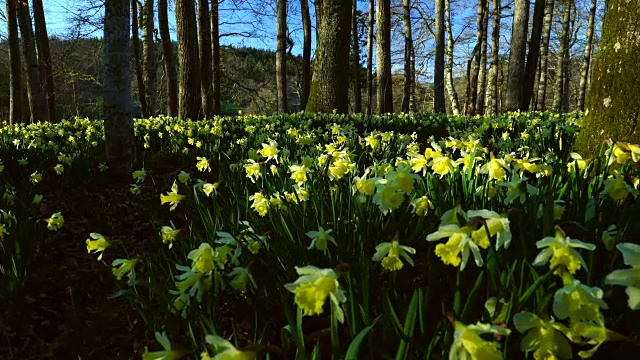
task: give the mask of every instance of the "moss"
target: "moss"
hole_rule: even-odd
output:
[[[640,68],[637,64],[640,60],[640,0],[610,0],[609,7],[603,27],[603,33],[600,49],[595,58],[592,80],[592,84],[587,102],[585,119],[576,143],[576,150],[586,156],[593,156],[599,149],[602,142],[608,139],[616,141],[626,141],[634,143],[640,143],[640,129],[638,125],[640,118]]]

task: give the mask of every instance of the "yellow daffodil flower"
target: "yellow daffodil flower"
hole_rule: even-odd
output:
[[[160,195],[161,205],[167,203],[171,204],[170,211],[176,210],[175,209],[182,199],[183,200],[185,197],[185,195],[178,194],[178,186],[175,180],[171,188],[171,191],[166,194],[167,195],[163,194]]]
[[[480,247],[486,249],[490,244],[489,238],[495,236],[496,238],[496,250],[503,246],[507,249],[511,241],[512,235],[510,231],[510,222],[508,218],[493,211],[482,209],[484,210],[469,210],[466,215],[468,219],[477,218],[483,218],[483,226],[476,230],[472,231],[471,236],[474,242]]]
[[[485,340],[479,335],[487,334],[504,335],[510,335],[510,330],[498,326],[478,323],[474,325],[465,325],[458,321],[454,321],[454,338],[450,349],[449,356],[449,360],[503,360],[502,352],[499,348],[499,343]]]
[[[305,267],[296,267],[296,271],[300,277],[293,283],[284,285],[286,289],[295,294],[295,302],[302,310],[304,315],[307,316],[323,313],[323,306],[327,298],[330,298],[334,310],[337,310],[337,318],[342,323],[344,319],[344,315],[339,305],[347,301],[344,291],[341,289],[337,278],[337,274],[331,269],[320,269],[314,266],[307,266]]]
[[[129,282],[133,282],[136,278],[135,267],[139,260],[140,259],[117,259],[112,262],[112,271],[117,280],[120,281],[123,276],[128,276]]]
[[[477,266],[481,267],[484,263],[477,244],[470,238],[472,228],[465,226],[461,228],[455,224],[447,224],[439,227],[437,231],[427,236],[427,241],[436,241],[444,238],[448,238],[447,244],[437,244],[435,250],[435,254],[440,257],[444,264],[455,266],[460,265],[461,272],[466,266],[471,251]]]
[[[479,169],[479,173],[488,174],[490,179],[493,179],[497,181],[503,181],[506,177],[505,165],[506,166],[504,159],[492,158]]]
[[[198,157],[196,158],[198,161],[196,165],[197,169],[202,172],[209,171],[210,173],[211,169],[208,159],[204,157]]]
[[[405,195],[400,186],[394,183],[388,183],[386,182],[377,184],[376,188],[376,192],[373,198],[373,202],[379,206],[381,212],[386,215],[391,211],[398,209],[404,201]]]
[[[237,349],[228,341],[216,335],[207,335],[206,338],[207,343],[211,345],[215,349],[216,355],[212,358],[209,357],[207,352],[207,357],[202,356],[202,360],[206,360],[208,358],[212,360],[255,360],[257,356],[256,352],[246,351],[241,351]]]
[[[64,218],[61,213],[62,212],[57,212],[53,214],[50,218],[46,219],[47,225],[47,229],[48,229],[52,231],[56,231],[60,229],[64,226]]]
[[[325,230],[320,226],[318,231],[310,231],[305,234],[312,240],[311,244],[308,248],[309,251],[314,248],[320,251],[326,251],[328,248],[328,242],[330,242],[337,246],[338,245],[335,239],[329,234],[334,230],[330,229]]]
[[[292,174],[290,178],[294,180],[297,184],[301,186],[302,185],[307,181],[307,173],[309,170],[306,166],[302,165],[291,165],[289,168]]]
[[[413,213],[417,215],[422,217],[426,216],[429,210],[435,208],[429,198],[425,195],[423,196],[415,199],[411,201],[410,205],[413,207]]]
[[[205,274],[209,273],[214,269],[214,265],[215,251],[210,244],[206,243],[202,243],[197,250],[196,248],[188,253],[188,259],[192,260],[192,271],[199,272]]]
[[[554,295],[553,306],[553,312],[559,320],[569,319],[574,322],[585,321],[599,321],[603,318],[600,309],[608,309],[607,304],[602,300],[603,296],[603,292],[600,288],[594,287],[589,287],[583,284],[578,280],[573,280],[569,277],[564,278],[565,286],[557,290]]]
[[[580,248],[593,251],[596,245],[569,238],[561,230],[557,229],[554,237],[546,237],[536,243],[537,249],[543,249],[536,257],[533,263],[534,266],[541,266],[545,264],[549,261],[551,269],[555,269],[554,273],[558,275],[562,275],[564,271],[568,271],[572,276],[578,270],[582,268],[587,269],[586,262],[576,249]]]
[[[534,359],[539,360],[566,359],[572,359],[572,351],[570,343],[564,335],[570,330],[560,323],[556,322],[552,319],[548,320],[543,320],[535,314],[524,311],[514,315],[513,320],[516,329],[521,333],[528,332],[521,341],[521,349],[527,355],[533,351]]]
[[[176,229],[173,225],[171,226],[162,226],[160,233],[161,233],[162,242],[165,244],[168,243],[169,245],[169,249],[171,249],[173,245],[173,241],[176,237],[180,231],[180,229]]]
[[[133,172],[132,175],[133,179],[139,184],[143,182],[144,182],[145,179],[147,174],[144,168]]]
[[[278,156],[279,152],[277,141],[272,140],[268,143],[262,143],[262,149],[258,151],[260,155],[264,157],[268,160],[274,160],[277,164],[278,160]]]
[[[400,245],[398,241],[398,237],[397,234],[392,242],[385,242],[377,245],[375,249],[376,251],[371,260],[376,262],[381,261],[381,264],[384,269],[391,272],[400,270],[403,266],[403,261],[399,258],[401,257],[411,265],[414,266],[414,263],[409,254],[415,254],[416,250],[413,248],[408,246]]]
[[[269,199],[266,198],[263,194],[258,192],[253,195],[249,197],[249,200],[253,201],[251,208],[252,208],[261,216],[265,216],[268,212],[270,204]]]
[[[110,244],[104,236],[98,233],[90,233],[91,239],[86,240],[87,249],[88,253],[92,252],[99,253],[98,260],[101,260],[104,252],[106,248],[110,246]]]

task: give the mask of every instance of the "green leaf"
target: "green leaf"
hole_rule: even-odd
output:
[[[373,328],[376,324],[380,317],[380,316],[374,320],[372,324],[366,327],[359,332],[354,338],[348,348],[345,356],[345,360],[354,360],[358,359],[358,354],[360,347],[366,336]]]

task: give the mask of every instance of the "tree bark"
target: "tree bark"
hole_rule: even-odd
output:
[[[322,21],[319,32],[319,40],[316,53],[316,62],[306,111],[313,113],[318,112],[329,113],[335,110],[339,113],[348,113],[349,73],[349,60],[352,0],[323,0],[322,11]]]
[[[178,115],[178,91],[176,67],[175,66],[173,54],[173,48],[170,36],[168,21],[167,6],[167,0],[158,0],[158,13],[159,27],[163,51],[164,64],[167,81],[167,109],[168,115],[174,117]]]
[[[40,73],[39,63],[36,52],[36,46],[28,4],[28,0],[18,0],[17,9],[18,21],[22,38],[22,46],[27,68],[27,81],[28,97],[30,113],[30,122],[41,121],[49,121],[48,110],[48,106],[41,90]]]
[[[413,51],[412,26],[411,17],[411,0],[403,0],[403,16],[405,48],[404,51],[404,86],[402,107],[402,111],[408,114],[411,110],[411,100],[412,96],[411,92],[414,79],[414,75],[412,72],[411,64]]]
[[[560,43],[558,53],[558,58],[556,66],[556,77],[554,87],[554,93],[553,110],[560,113],[563,109],[563,101],[565,86],[564,79],[567,75],[565,72],[568,59],[567,53],[569,44],[571,12],[571,0],[570,0],[563,6],[562,31],[560,38]]]
[[[373,110],[373,58],[374,36],[375,14],[375,4],[374,0],[369,0],[369,22],[368,27],[367,50],[367,115],[370,116]]]
[[[219,5],[218,0],[212,0],[211,5],[211,16],[210,21],[211,29],[212,51],[212,70],[213,68],[212,76],[213,92],[212,96],[213,100],[213,110],[215,114],[221,114],[221,108],[221,65],[219,23]]]
[[[131,173],[136,156],[135,139],[134,135],[131,96],[131,82],[130,39],[130,0],[105,0],[104,30],[104,45],[103,49],[104,61],[103,86],[104,106],[104,120],[106,144],[106,157],[111,171],[118,175],[126,175]]]
[[[323,12],[323,0],[315,0],[314,4],[315,10],[316,30],[316,44],[318,43],[320,35],[321,24]]]
[[[546,5],[545,14],[543,22],[542,42],[540,52],[541,50],[540,56],[541,60],[538,87],[536,110],[544,111],[546,106],[546,100],[548,80],[548,58],[550,39],[554,10],[555,0],[546,0]]]
[[[488,78],[488,89],[486,105],[488,113],[492,115],[498,115],[499,91],[498,81],[499,69],[499,54],[500,32],[501,8],[501,0],[493,0],[493,6],[494,18],[492,28],[492,42],[491,63]]]
[[[17,18],[17,0],[6,0],[7,31],[9,48],[9,63],[10,77],[9,81],[10,89],[9,116],[9,124],[11,125],[15,123],[24,121],[22,114],[22,78],[20,61],[18,29]]]
[[[523,75],[525,67],[525,62],[527,39],[529,12],[529,0],[515,0],[515,5],[512,32],[508,75],[507,92],[505,102],[506,111],[527,110],[522,108],[522,98],[524,79]]]
[[[390,6],[390,0],[378,0],[377,5],[376,53],[377,75],[377,96],[378,114],[393,113],[392,81],[391,68],[391,24],[390,19],[391,15]]]
[[[362,101],[360,73],[360,51],[358,31],[357,16],[357,0],[353,1],[352,33],[353,53],[354,81],[354,113],[362,113]]]
[[[287,113],[288,109],[286,68],[287,28],[286,22],[287,20],[287,0],[277,0],[277,40],[276,63],[276,75],[277,93],[278,113]]]
[[[469,87],[470,91],[468,94],[467,99],[466,114],[473,116],[476,114],[476,106],[478,91],[478,84],[480,68],[482,60],[482,52],[481,50],[484,37],[483,29],[484,31],[484,11],[487,0],[478,0],[477,19],[477,37],[471,71],[471,76],[469,80]]]
[[[435,10],[436,17],[435,21],[436,25],[436,32],[435,37],[436,43],[434,73],[434,113],[446,113],[444,88],[445,56],[445,38],[444,33],[445,13],[444,4],[445,0],[436,0],[435,6]]]
[[[591,5],[589,13],[589,19],[586,37],[586,43],[584,52],[580,79],[578,101],[578,108],[581,112],[585,110],[585,102],[591,62],[592,47],[595,23],[595,18],[597,6],[597,0],[591,0]]]
[[[157,113],[156,96],[157,96],[156,85],[156,52],[154,36],[154,31],[155,27],[154,20],[154,0],[145,0],[144,5],[141,13],[143,16],[142,26],[143,30],[142,37],[144,62],[143,60],[144,72],[145,94],[149,115],[152,116]]]
[[[135,70],[138,87],[138,96],[142,113],[142,117],[146,118],[150,117],[150,113],[148,109],[146,83],[144,79],[143,62],[141,51],[140,41],[138,31],[139,31],[138,12],[138,4],[137,0],[131,0],[131,21],[132,35],[133,59],[135,66]]]
[[[35,32],[40,68],[40,76],[43,83],[41,90],[46,98],[47,106],[49,114],[49,118],[52,122],[57,120],[56,111],[53,73],[52,66],[49,42],[42,0],[33,0],[33,5]]]
[[[446,55],[447,59],[445,70],[445,85],[451,104],[452,111],[454,115],[460,115],[460,107],[458,95],[455,88],[453,80],[454,50],[454,42],[452,30],[450,10],[450,0],[444,0],[445,4],[445,24],[447,35]]]
[[[179,107],[178,116],[183,119],[188,119],[197,120],[200,116],[201,111],[200,66],[199,60],[195,5],[193,0],[184,0],[175,2],[176,12],[176,18],[178,38],[178,47],[180,71],[179,92]]]
[[[529,111],[534,89],[536,72],[538,65],[538,59],[540,52],[541,37],[544,23],[545,0],[536,0],[534,9],[532,31],[530,40],[529,49],[524,75],[521,108],[524,111]]]
[[[198,0],[198,23],[200,72],[202,100],[202,112],[205,119],[209,119],[213,117],[214,113],[213,96],[212,67],[212,48],[211,29],[209,7],[209,0]]]
[[[480,50],[481,59],[480,63],[478,79],[478,90],[476,104],[476,114],[484,115],[485,111],[486,92],[487,80],[487,58],[488,36],[489,5],[488,0],[484,0],[483,18],[482,27],[483,27],[482,34],[482,40]]]
[[[305,109],[308,100],[311,81],[311,41],[312,34],[310,13],[308,0],[300,0],[303,29],[303,38],[302,71],[302,89],[300,103],[300,109]]]

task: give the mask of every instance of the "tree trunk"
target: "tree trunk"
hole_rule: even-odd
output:
[[[584,53],[580,79],[578,101],[578,108],[581,112],[585,110],[584,106],[585,102],[591,62],[592,46],[594,33],[596,9],[597,9],[597,0],[591,0],[591,6],[589,14],[589,19],[586,37],[586,43]]]
[[[143,16],[142,26],[143,30],[142,37],[144,62],[143,60],[144,72],[145,94],[149,115],[152,116],[157,113],[156,96],[157,96],[156,85],[156,51],[154,37],[154,0],[145,0],[143,8],[141,13]]]
[[[362,113],[362,96],[361,91],[360,68],[360,52],[358,31],[357,14],[357,0],[353,1],[352,33],[353,53],[354,79],[354,113]]]
[[[391,24],[390,19],[391,15],[390,8],[390,0],[378,0],[377,5],[376,51],[377,79],[377,96],[378,114],[393,113],[392,81],[391,66]]]
[[[15,123],[24,121],[22,114],[22,78],[20,61],[17,16],[17,0],[6,0],[7,33],[9,48],[9,78],[10,92],[9,115],[9,124],[11,125]]]
[[[287,40],[287,27],[286,23],[287,19],[287,0],[277,0],[277,40],[276,63],[276,75],[277,93],[278,113],[287,113],[288,109],[287,98],[286,55]]]
[[[571,0],[563,5],[562,30],[560,38],[560,43],[558,53],[558,58],[556,66],[556,76],[554,88],[554,93],[553,110],[557,112],[561,112],[563,107],[563,99],[565,86],[564,81],[565,76],[569,76],[565,72],[566,68],[567,54],[569,44],[571,12]]]
[[[209,0],[198,0],[198,23],[200,72],[202,100],[202,112],[205,119],[209,119],[213,117],[214,113],[213,96],[212,67],[212,52],[211,29],[209,7]]]
[[[300,109],[305,109],[308,100],[311,81],[311,38],[312,34],[310,13],[308,0],[300,0],[303,29],[303,35],[304,39],[303,43],[302,66],[302,90],[300,102]]]
[[[136,156],[135,139],[134,135],[131,96],[131,82],[130,39],[130,0],[105,0],[104,30],[104,44],[103,48],[104,56],[103,88],[104,104],[104,121],[106,144],[106,157],[111,171],[118,175],[124,176],[131,173]]]
[[[315,10],[316,30],[316,45],[319,41],[320,33],[322,17],[323,13],[323,0],[315,0],[314,3]]]
[[[452,31],[450,8],[450,0],[444,0],[445,12],[445,24],[447,35],[446,55],[447,59],[445,70],[445,85],[451,104],[453,115],[460,115],[460,107],[458,95],[454,86],[453,80],[454,48],[454,41]]]
[[[593,63],[593,78],[586,105],[587,113],[577,139],[577,150],[585,157],[597,155],[604,140],[622,141],[636,144],[640,144],[640,94],[638,90],[640,86],[640,69],[637,64],[640,57],[640,44],[637,40],[640,36],[640,8],[637,1],[617,0],[610,0],[608,11],[604,20],[600,46]]]
[[[444,88],[445,56],[445,38],[444,34],[445,12],[444,6],[445,0],[436,0],[435,7],[435,11],[436,17],[435,21],[436,25],[436,32],[435,37],[436,43],[434,73],[434,113],[446,113]]]
[[[488,0],[484,0],[483,20],[482,41],[480,51],[481,60],[479,69],[478,82],[478,90],[476,104],[476,114],[484,115],[485,111],[486,92],[487,80],[487,58],[488,36],[489,3]]]
[[[53,74],[50,50],[44,10],[42,0],[33,0],[33,5],[35,32],[39,62],[40,62],[40,76],[43,83],[41,90],[46,98],[50,121],[57,121],[56,111]]]
[[[201,103],[200,75],[196,18],[195,9],[195,5],[193,0],[184,0],[175,2],[176,12],[176,18],[178,38],[178,46],[180,73],[179,90],[179,117],[183,119],[189,119],[196,120],[200,117]]]
[[[174,117],[178,115],[178,100],[177,96],[178,92],[177,77],[173,54],[173,48],[170,36],[168,21],[167,6],[167,0],[158,0],[158,13],[159,27],[163,51],[164,64],[167,81],[167,109],[168,115]]]
[[[132,35],[133,59],[135,66],[136,78],[138,86],[138,96],[142,113],[142,117],[146,118],[150,117],[147,100],[146,82],[144,81],[143,60],[141,54],[141,49],[138,31],[139,31],[138,14],[138,4],[137,0],[131,0],[131,21]]]
[[[540,51],[541,36],[544,22],[545,0],[536,0],[534,9],[532,31],[530,40],[529,49],[524,75],[521,108],[524,111],[529,110],[534,89],[535,76],[538,65],[538,59]]]
[[[471,71],[471,76],[469,80],[469,92],[466,100],[467,104],[466,109],[466,114],[473,116],[476,114],[476,105],[478,90],[478,84],[480,68],[482,60],[482,52],[481,50],[484,37],[483,29],[484,31],[484,11],[487,0],[478,0],[477,17],[477,38],[474,53]]]
[[[410,113],[411,94],[412,84],[414,76],[411,70],[411,62],[413,51],[412,26],[411,17],[411,0],[403,0],[403,13],[404,35],[405,44],[404,55],[404,86],[402,107],[402,111],[406,113]]]
[[[212,47],[212,70],[213,68],[212,76],[213,92],[212,96],[213,100],[213,111],[216,115],[221,113],[221,66],[220,45],[219,22],[219,5],[218,0],[212,0],[211,5],[211,15],[210,19]]]
[[[492,28],[492,42],[491,63],[488,78],[488,89],[486,105],[489,114],[494,115],[498,115],[499,89],[498,83],[499,67],[499,54],[500,32],[501,8],[501,0],[493,0],[493,6],[494,18]]]
[[[24,57],[27,67],[27,84],[30,115],[31,122],[40,121],[49,121],[48,110],[48,106],[41,90],[40,74],[39,64],[36,52],[36,46],[28,4],[28,0],[19,0],[17,6],[18,21],[20,29]]]
[[[540,66],[540,73],[538,87],[536,110],[544,111],[546,106],[546,100],[548,80],[548,58],[550,38],[553,20],[554,8],[555,3],[554,0],[546,0],[546,5],[545,14],[543,22],[542,42],[540,52],[541,63]]]
[[[305,111],[313,113],[318,112],[329,113],[335,110],[339,113],[347,113],[348,109],[350,29],[352,6],[352,0],[323,0],[322,13],[322,21],[319,32],[319,40],[316,53],[316,62],[310,92],[309,100]]]
[[[370,116],[373,110],[373,58],[374,36],[375,14],[375,4],[374,0],[369,0],[369,22],[368,27],[367,50],[367,115]]]
[[[522,108],[522,99],[525,62],[529,13],[529,0],[515,0],[515,4],[509,63],[507,90],[505,105],[507,111],[526,110]]]

